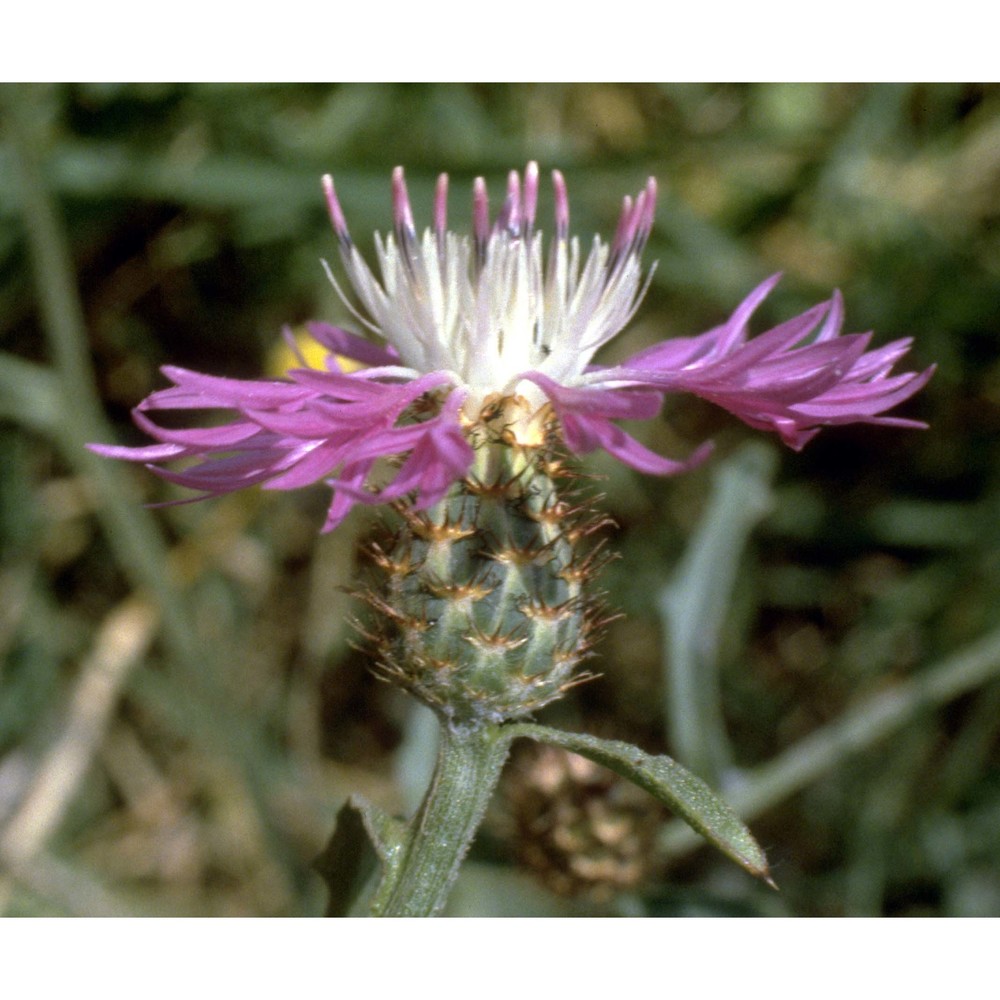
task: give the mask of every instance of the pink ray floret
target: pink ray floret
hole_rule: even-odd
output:
[[[640,261],[654,221],[657,187],[652,177],[635,197],[626,197],[610,244],[595,236],[588,254],[569,233],[569,202],[563,175],[553,171],[555,227],[546,260],[535,226],[539,168],[532,162],[522,177],[511,171],[503,206],[491,224],[485,180],[474,181],[471,238],[447,232],[448,176],[440,175],[435,191],[431,229],[418,236],[402,168],[392,175],[393,232],[375,240],[381,275],[377,278],[352,241],[331,176],[323,177],[323,190],[346,274],[360,307],[347,305],[379,339],[378,343],[325,323],[308,324],[309,334],[328,351],[323,368],[309,368],[290,333],[285,335],[302,363],[280,380],[235,380],[164,367],[173,387],[155,391],[134,409],[135,423],[157,443],[138,447],[91,445],[106,457],[141,462],[170,482],[196,490],[196,500],[255,485],[287,491],[324,481],[334,492],[323,530],[333,529],[354,506],[405,500],[418,510],[435,504],[469,471],[475,454],[468,433],[486,399],[515,395],[527,402],[529,415],[550,407],[568,450],[580,456],[600,449],[648,475],[671,475],[692,468],[708,457],[711,442],[680,461],[655,454],[623,430],[616,421],[655,418],[667,393],[690,393],[713,402],[755,428],[776,432],[786,444],[798,450],[824,426],[853,423],[923,428],[919,421],[887,414],[925,386],[934,371],[892,373],[912,344],[908,338],[869,351],[871,334],[842,334],[844,311],[840,294],[753,338],[749,321],[780,279],[774,275],[753,290],[726,321],[703,335],[665,340],[612,367],[593,364],[594,354],[630,322],[649,283]],[[163,410],[225,411],[232,419],[219,426],[178,430],[161,426],[150,415]],[[186,459],[186,467],[169,470],[160,463]]]

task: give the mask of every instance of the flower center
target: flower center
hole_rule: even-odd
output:
[[[460,236],[445,229],[447,178],[439,179],[433,226],[417,237],[401,169],[394,176],[395,229],[390,235],[374,237],[380,277],[376,278],[348,234],[330,179],[325,179],[328,201],[348,278],[368,317],[356,314],[366,326],[397,348],[403,365],[415,374],[444,371],[469,394],[465,412],[474,413],[494,394],[523,396],[530,405],[544,405],[544,393],[520,376],[536,371],[568,387],[579,383],[594,354],[629,322],[645,291],[640,258],[652,222],[655,187],[653,180],[634,201],[627,197],[613,243],[607,244],[596,237],[584,259],[577,240],[568,236],[568,202],[562,176],[555,172],[555,236],[544,260],[541,233],[534,230],[537,166],[529,164],[522,193],[520,176],[511,172],[505,205],[491,226],[484,182],[480,179],[474,184],[472,236]]]

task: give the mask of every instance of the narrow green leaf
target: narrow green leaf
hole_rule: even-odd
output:
[[[63,417],[63,401],[57,376],[43,366],[6,352],[0,352],[0,417],[16,422],[36,432],[51,434]]]
[[[313,865],[326,883],[329,895],[326,916],[346,916],[358,911],[358,903],[380,866],[392,866],[402,840],[403,828],[400,822],[388,816],[359,796],[352,796],[340,809],[330,841]]]
[[[568,733],[533,724],[518,724],[509,728],[514,737],[526,737],[579,754],[625,777],[661,801],[707,840],[751,874],[762,879],[773,887],[766,856],[748,829],[731,808],[700,779],[669,757],[650,755],[627,743],[600,739],[589,735]]]
[[[704,516],[670,582],[660,593],[658,603],[663,622],[665,715],[668,743],[683,763],[713,783],[729,767],[731,754],[722,713],[719,678],[723,637],[733,613],[733,598],[738,577],[752,531],[772,507],[770,484],[777,467],[777,455],[771,447],[754,440],[716,467],[711,495]]]

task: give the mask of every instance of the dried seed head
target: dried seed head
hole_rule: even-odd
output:
[[[502,786],[508,814],[503,825],[517,859],[551,890],[561,895],[589,897],[600,902],[643,883],[649,876],[656,832],[662,818],[662,807],[644,792],[590,761],[558,748],[526,743],[519,750]]]

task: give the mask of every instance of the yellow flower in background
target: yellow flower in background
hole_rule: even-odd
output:
[[[311,337],[305,325],[287,328],[295,345],[295,350],[286,338],[280,338],[269,351],[266,358],[266,370],[268,375],[280,378],[286,375],[290,369],[301,367],[304,359],[308,367],[323,369],[330,350]],[[335,355],[342,371],[346,373],[354,372],[365,367],[360,361],[341,355]]]

